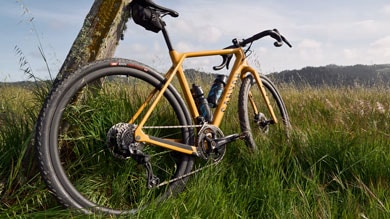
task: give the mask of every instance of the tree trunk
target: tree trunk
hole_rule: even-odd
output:
[[[85,19],[83,26],[73,44],[56,78],[56,81],[72,73],[89,62],[100,59],[112,57],[125,29],[125,25],[129,17],[128,4],[133,0],[95,0],[90,11]],[[28,146],[26,154],[23,159],[23,165],[26,171],[25,176],[28,180],[37,173],[37,166],[33,159],[33,142]]]
[[[112,57],[125,29],[125,24],[129,17],[129,11],[127,6],[132,0],[95,0],[95,1],[90,11],[85,19],[83,26],[73,44],[57,76],[57,80],[71,74],[82,66],[92,61]]]

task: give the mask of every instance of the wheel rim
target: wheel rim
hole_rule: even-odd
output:
[[[111,75],[110,80],[106,80],[97,87],[89,85],[80,92],[72,92],[78,94],[76,99],[68,97],[68,100],[59,105],[57,113],[61,114],[61,119],[53,120],[51,135],[51,142],[57,146],[52,149],[54,169],[68,194],[84,208],[103,206],[96,209],[113,213],[125,212],[131,209],[135,210],[141,208],[159,196],[166,196],[169,188],[165,187],[150,190],[146,188],[146,169],[132,159],[122,160],[112,156],[106,146],[106,135],[110,126],[119,122],[127,122],[140,102],[129,104],[128,99],[140,98],[139,100],[150,91],[152,86],[144,88],[135,93],[134,89],[141,86],[142,80],[128,82],[122,76],[120,82],[114,82]],[[175,156],[177,154],[155,147],[146,145],[144,151],[152,156],[153,171],[163,180],[167,180],[183,173],[186,169],[186,157]],[[180,124],[179,120],[173,121],[175,114],[175,109],[166,101],[158,105],[157,114],[153,115],[148,126],[156,124],[163,125],[169,121],[169,125]],[[161,137],[168,137],[173,138],[180,137],[182,130],[168,131],[154,129],[152,134]],[[123,86],[125,80],[128,86]],[[73,103],[68,105],[66,102]],[[126,87],[126,90],[120,89]]]

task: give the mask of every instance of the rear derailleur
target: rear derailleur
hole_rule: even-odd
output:
[[[126,123],[118,123],[110,128],[107,134],[107,145],[112,154],[117,158],[123,159],[127,159],[131,158],[135,160],[139,164],[143,165],[147,171],[147,187],[150,189],[157,186],[160,182],[159,178],[153,174],[152,166],[150,162],[150,156],[144,153],[142,150],[145,146],[143,144],[135,141],[134,138],[134,132],[137,125]]]

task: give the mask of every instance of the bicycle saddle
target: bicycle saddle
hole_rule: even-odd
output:
[[[179,15],[179,13],[174,10],[158,5],[151,0],[133,0],[132,3],[136,3],[141,5],[145,7],[150,7],[154,8],[163,13],[169,14],[170,16],[174,17],[178,17]]]

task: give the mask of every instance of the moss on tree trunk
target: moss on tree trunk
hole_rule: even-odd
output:
[[[95,1],[90,11],[85,19],[83,26],[73,44],[57,76],[57,80],[69,74],[91,61],[112,57],[125,28],[125,24],[129,17],[129,11],[127,7],[131,0],[95,0]]]

